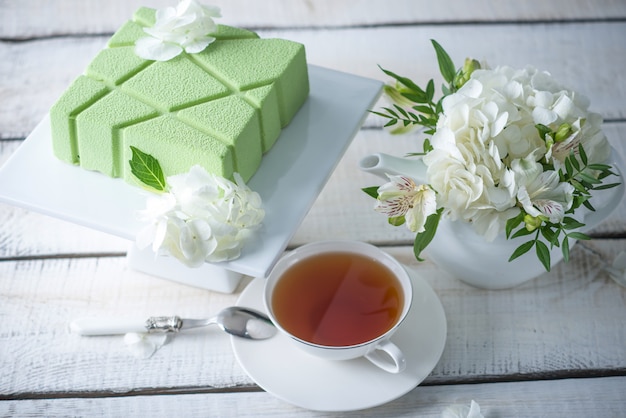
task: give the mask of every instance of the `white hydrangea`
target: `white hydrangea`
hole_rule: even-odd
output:
[[[183,0],[175,7],[169,7],[157,10],[155,25],[143,29],[149,36],[138,39],[135,44],[135,53],[140,57],[148,60],[167,61],[179,55],[183,50],[191,54],[200,52],[216,39],[209,35],[217,31],[217,25],[212,18],[221,17],[220,9],[214,6],[201,5],[194,0]]]
[[[506,220],[519,213],[519,206],[533,216],[543,215],[553,222],[560,222],[572,203],[573,186],[559,182],[557,171],[543,171],[542,161],[552,163],[557,170],[573,148],[577,152],[578,144],[582,143],[591,162],[602,162],[608,157],[610,149],[606,138],[600,129],[601,117],[587,111],[588,101],[576,93],[563,88],[546,72],[540,72],[530,66],[518,71],[507,66],[494,69],[481,69],[473,72],[468,82],[456,92],[444,98],[442,105],[443,110],[431,141],[433,149],[424,156],[429,184],[437,193],[437,205],[444,208],[444,213],[453,220],[459,219],[472,223],[477,231],[488,239],[494,239],[504,227]],[[545,125],[556,131],[562,124],[570,124],[569,137],[553,144],[540,137],[536,124]]]
[[[240,176],[236,173],[234,183],[224,178],[210,174],[200,166],[193,166],[188,173],[168,177],[169,192],[152,197],[148,200],[146,209],[140,213],[140,217],[149,224],[137,235],[137,244],[140,249],[150,246],[157,253],[172,255],[189,267],[196,267],[205,262],[221,262],[239,257],[245,240],[260,226],[265,214],[260,196],[245,185]]]

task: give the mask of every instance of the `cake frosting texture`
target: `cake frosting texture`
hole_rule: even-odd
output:
[[[308,96],[309,86],[304,47],[300,43],[279,39],[260,39],[254,32],[220,25],[216,33],[210,34],[217,39],[200,53],[180,55],[168,61],[153,61],[140,58],[134,52],[134,42],[145,35],[143,28],[154,24],[155,10],[141,7],[131,20],[122,26],[110,39],[107,46],[91,62],[85,72],[74,81],[50,111],[54,155],[61,160],[114,177],[122,177],[131,184],[137,184],[129,167],[132,146],[157,158],[166,176],[187,172],[191,166],[198,164],[214,174],[229,178],[237,171],[246,182],[258,170],[263,154],[271,148],[285,126],[289,123]]]

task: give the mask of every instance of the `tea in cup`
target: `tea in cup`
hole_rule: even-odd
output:
[[[299,347],[309,353],[328,360],[347,360],[363,356],[377,366],[391,373],[398,373],[404,370],[406,363],[405,355],[390,339],[408,313],[412,300],[412,288],[410,278],[403,266],[391,256],[373,245],[352,241],[323,241],[305,245],[289,253],[279,260],[266,281],[264,292],[264,301],[268,314],[278,329],[289,337]]]

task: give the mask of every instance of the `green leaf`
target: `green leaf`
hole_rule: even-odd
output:
[[[408,88],[412,90],[416,93],[426,94],[425,93],[425,92],[411,80],[410,79],[396,74],[379,66],[380,69],[387,75],[395,79],[401,83]]]
[[[564,259],[565,263],[569,261],[569,241],[567,237],[567,236],[563,238],[562,245],[562,252]]]
[[[579,155],[582,162],[585,166],[587,165],[588,161],[587,155],[582,145],[582,143],[580,143],[578,149],[579,151]]]
[[[589,169],[601,171],[605,170],[609,170],[613,167],[612,166],[605,164],[591,164],[587,166]]]
[[[418,261],[425,261],[420,256],[421,252],[428,246],[434,237],[441,217],[442,209],[439,209],[437,212],[429,216],[426,221],[425,226],[425,231],[421,233],[417,233],[414,241],[414,255]]]
[[[507,220],[506,225],[506,235],[507,239],[510,238],[512,232],[516,227],[520,225],[524,218],[524,212],[520,212],[516,217],[511,218]]]
[[[394,105],[394,106],[396,109],[403,117],[408,118],[408,115],[405,109],[397,105]]]
[[[585,224],[580,222],[577,220],[573,218],[569,217],[565,217],[563,220],[562,225],[563,225],[563,229],[574,229],[579,228],[585,226]]]
[[[396,118],[399,118],[398,114],[392,109],[391,109],[387,107],[383,107],[384,110],[388,112],[388,114]]]
[[[594,186],[594,190],[601,190],[613,188],[618,186],[622,183],[612,183],[610,184],[602,185],[595,187]]]
[[[572,151],[569,156],[568,155],[567,160],[569,160],[571,164],[574,168],[575,170],[580,171],[580,165]]]
[[[539,240],[535,240],[536,248],[536,252],[537,256],[542,263],[546,271],[550,272],[550,252],[546,244]]]
[[[567,237],[572,239],[581,240],[590,240],[591,238],[586,234],[579,232],[572,232],[567,234]]]
[[[526,228],[521,228],[513,234],[510,238],[515,238],[532,234],[535,231],[530,231]]]
[[[376,115],[386,118],[391,118],[391,116],[387,114],[381,112],[370,110],[369,112]]]
[[[586,173],[580,171],[579,176],[582,180],[591,184],[600,184],[601,182],[601,180],[599,180],[596,178]]]
[[[541,124],[536,124],[535,126],[538,131],[539,135],[542,140],[545,140],[545,136],[548,135],[552,133],[551,129],[545,125]]]
[[[573,177],[574,173],[573,173],[574,171],[570,158],[566,158],[564,162],[565,162],[565,167],[568,177]]]
[[[432,79],[428,82],[426,89],[426,95],[428,99],[429,102],[432,102],[434,95],[435,91],[434,82]]]
[[[440,70],[443,77],[446,82],[450,84],[453,80],[456,73],[455,67],[450,57],[440,44],[435,41],[436,40],[430,39],[436,52],[437,57]]]
[[[589,200],[585,200],[584,202],[583,200],[583,205],[588,209],[591,211],[595,211],[595,209],[592,204],[591,204]]]
[[[419,112],[427,114],[432,114],[432,110],[430,107],[422,105],[412,106],[413,109]]]
[[[362,191],[363,191],[370,196],[376,199],[378,198],[378,186],[373,186],[371,187],[367,187],[362,189]]]
[[[165,178],[158,160],[152,156],[143,152],[135,147],[131,146],[132,158],[129,162],[132,174],[145,185],[158,191],[164,191],[166,187]]]
[[[421,92],[423,93],[402,93],[401,95],[411,101],[417,103],[427,103],[429,102],[428,98],[425,93]]]
[[[544,237],[551,245],[555,246],[559,246],[558,237],[558,236],[560,232],[553,231],[551,227],[545,226],[540,229],[541,233]]]
[[[531,240],[523,244],[516,248],[516,249],[510,257],[508,261],[510,262],[511,261],[517,258],[526,253],[532,248],[535,243],[536,242]]]

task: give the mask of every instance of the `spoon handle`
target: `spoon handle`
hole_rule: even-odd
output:
[[[114,335],[135,332],[163,331],[165,332],[172,331],[177,332],[182,325],[182,320],[176,316],[166,316],[162,317],[151,317],[147,319],[143,318],[122,317],[114,318],[87,317],[76,319],[69,324],[70,332],[85,336],[108,335]]]

